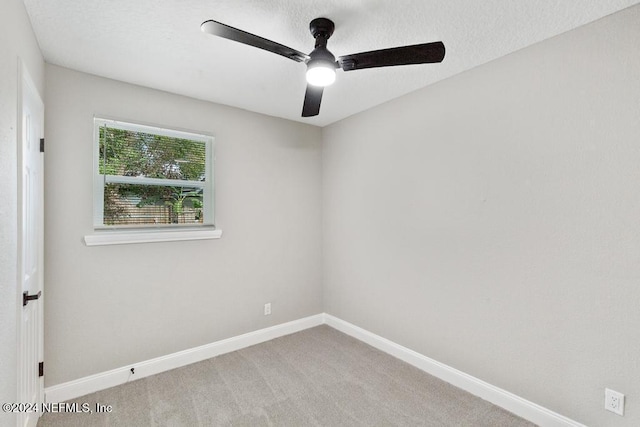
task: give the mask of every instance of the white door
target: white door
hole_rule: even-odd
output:
[[[40,140],[43,136],[44,118],[44,105],[25,67],[22,65],[19,97],[18,150],[18,177],[18,272],[19,276],[18,329],[18,402],[31,405],[42,405],[44,394],[44,384],[43,377],[39,375],[39,363],[43,361],[43,221],[43,155],[40,151]],[[36,412],[23,412],[18,415],[18,426],[35,426],[42,407]]]

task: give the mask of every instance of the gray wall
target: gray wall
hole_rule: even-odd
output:
[[[640,9],[639,5],[324,128],[323,135],[324,308],[327,312],[588,425],[640,426],[640,364],[640,49]],[[605,386],[628,395],[624,419],[603,409]]]
[[[315,314],[321,312],[321,129],[101,78],[47,64],[46,83],[46,195],[45,246],[46,256],[45,351],[48,365],[45,385],[49,386]],[[82,242],[83,236],[92,232],[92,190],[93,114],[215,134],[216,225],[223,230],[222,238],[216,240],[88,247]],[[273,315],[263,316],[263,303],[272,302]]]
[[[20,58],[34,81],[38,90],[42,95],[44,86],[44,62],[40,52],[23,4],[21,0],[3,0],[0,16],[0,195],[1,199],[0,208],[0,402],[15,402],[17,395],[16,373],[17,363],[16,337],[17,327],[16,323],[17,291],[16,253],[17,249],[17,134],[16,130],[18,118],[18,63]],[[15,415],[0,412],[0,425],[15,425]]]

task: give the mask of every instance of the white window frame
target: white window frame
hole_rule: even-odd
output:
[[[85,236],[85,242],[88,246],[170,241],[181,240],[196,240],[217,238],[221,237],[221,231],[215,228],[214,213],[214,139],[212,135],[106,118],[94,117],[93,194],[93,218],[94,234]],[[104,175],[99,173],[100,155],[100,128],[105,126],[119,129],[203,142],[205,143],[205,182],[195,181]],[[110,226],[104,224],[104,187],[106,183],[139,184],[161,185],[194,187],[203,189],[203,224],[128,225]]]

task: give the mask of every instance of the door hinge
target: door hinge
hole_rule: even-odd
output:
[[[39,362],[38,367],[39,377],[43,377],[44,375],[44,362]]]
[[[43,154],[44,150],[45,140],[46,139],[42,138],[40,140],[40,152],[42,152]]]

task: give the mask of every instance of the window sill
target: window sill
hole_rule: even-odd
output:
[[[120,231],[112,230],[100,232],[84,236],[84,241],[87,246],[96,246],[144,243],[198,240],[215,239],[221,238],[222,230],[216,229],[196,230],[192,229],[190,230],[168,230],[164,231],[152,230]]]

